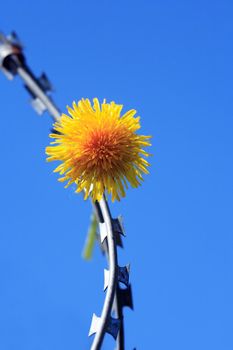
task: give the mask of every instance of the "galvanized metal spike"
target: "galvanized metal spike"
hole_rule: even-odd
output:
[[[32,106],[39,115],[41,115],[45,112],[47,108],[43,102],[38,98],[37,97],[31,101],[31,104]]]
[[[44,92],[51,92],[53,89],[53,87],[46,74],[43,72],[39,78],[37,80]]]
[[[128,287],[129,285],[129,280],[130,264],[127,265],[123,267],[119,267],[118,265],[118,281],[122,283],[126,286]],[[109,281],[109,270],[104,269],[104,292],[107,289]]]
[[[99,232],[96,237],[97,237],[97,240],[101,251],[103,255],[107,255],[108,253],[108,246],[107,241],[105,238],[102,244],[101,239]]]
[[[106,238],[103,243],[102,242],[101,247],[103,254],[108,255],[108,244]]]
[[[122,248],[123,248],[123,244],[121,236],[121,234],[117,232],[115,232],[116,243],[117,245],[118,246]]]
[[[110,316],[109,320],[106,330],[106,332],[113,336],[114,339],[116,340],[120,327],[120,325],[121,321],[118,319],[111,317]]]
[[[107,236],[107,231],[106,224],[104,223],[99,223],[100,235],[101,243],[103,243]]]
[[[124,231],[122,216],[118,216],[118,218],[114,219],[112,219],[112,223],[114,232],[116,233],[116,232],[124,236],[125,236],[125,229]]]
[[[119,330],[120,326],[120,320],[112,317],[110,317],[108,321],[108,324],[106,328],[106,332],[113,336],[114,339],[116,340]],[[88,336],[90,336],[94,334],[98,331],[100,325],[101,319],[101,317],[98,317],[94,312],[92,319],[91,325]]]
[[[109,283],[109,270],[104,269],[104,292],[107,288]]]
[[[114,232],[115,233],[116,241],[117,245],[121,247],[123,247],[123,245],[122,240],[120,235],[124,235],[124,232],[122,227],[119,221],[119,219],[112,219],[112,223]],[[99,224],[100,236],[101,243],[102,245],[107,236],[107,231],[106,224],[100,222]]]
[[[129,285],[129,276],[130,268],[130,264],[127,265],[123,267],[118,267],[118,281],[122,283],[128,287]]]
[[[120,215],[117,219],[112,219],[113,232],[114,230],[117,245],[123,248],[123,245],[121,235],[125,236],[125,231],[123,227],[122,218]]]
[[[127,288],[123,289],[119,287],[118,288],[117,294],[118,296],[119,302],[122,308],[124,307],[128,307],[132,309],[133,311],[133,307],[132,290],[131,286],[130,284]]]
[[[98,331],[99,327],[99,323],[101,318],[99,317],[94,313],[92,319],[90,329],[88,335],[89,336],[93,335],[94,334]]]
[[[23,48],[22,42],[20,40],[16,32],[14,31],[13,31],[10,33],[11,34],[7,36],[7,38],[9,41],[10,42],[15,45],[20,46],[18,47]]]
[[[126,236],[124,224],[123,216],[121,215],[119,215],[118,218],[119,223],[122,230],[124,236]]]

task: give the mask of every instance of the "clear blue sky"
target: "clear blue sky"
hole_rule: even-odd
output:
[[[153,135],[153,154],[151,172],[139,190],[129,190],[126,199],[111,207],[114,215],[123,214],[127,233],[124,250],[120,252],[120,265],[131,262],[131,277],[135,308],[135,313],[125,308],[126,334],[126,349],[151,350],[233,350],[233,306],[233,164],[232,160],[233,142],[233,22],[233,5],[231,0],[207,1],[134,1],[19,1],[2,1],[1,8],[0,29],[7,33],[13,29],[17,31],[24,43],[29,64],[38,75],[44,70],[55,86],[54,99],[64,112],[66,105],[83,97],[99,97],[125,104],[125,110],[135,107],[142,119],[142,133]],[[52,120],[47,115],[37,116],[28,103],[29,97],[18,78],[10,82],[0,74],[1,130],[0,146],[1,150],[0,293],[0,350],[75,350],[88,349],[92,341],[87,336],[93,312],[100,314],[103,298],[103,268],[107,265],[97,246],[91,263],[83,262],[81,255],[91,209],[89,202],[83,202],[82,196],[74,194],[71,188],[65,191],[52,172],[54,165],[46,163],[44,150],[49,141],[48,135]],[[114,341],[107,335],[104,350],[113,349]]]

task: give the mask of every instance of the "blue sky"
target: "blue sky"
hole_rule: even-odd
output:
[[[146,177],[143,186],[137,190],[129,190],[125,200],[110,206],[115,216],[122,213],[128,237],[124,241],[125,249],[119,252],[120,265],[130,262],[135,311],[125,310],[126,334],[126,349],[193,350],[232,350],[233,306],[233,224],[232,220],[233,200],[233,174],[232,151],[233,112],[232,104],[233,86],[232,1],[102,1],[14,1],[1,3],[0,29],[6,33],[16,30],[24,43],[28,62],[38,76],[44,70],[55,86],[54,99],[63,111],[74,99],[98,97],[124,104],[126,110],[134,107],[141,117],[142,133],[153,135],[153,144],[150,175]],[[44,149],[48,145],[51,120],[47,114],[40,116],[36,115],[28,103],[29,98],[18,77],[11,83],[1,73],[0,78],[1,125],[2,131],[0,140],[2,169],[0,176],[1,190],[0,279],[0,350],[42,350],[89,349],[91,341],[87,336],[93,312],[100,313],[104,297],[103,289],[103,271],[106,263],[96,246],[93,260],[89,263],[82,260],[81,253],[92,207],[70,189],[64,190],[52,172],[54,165],[46,163]],[[107,335],[103,349],[113,349],[115,342]]]

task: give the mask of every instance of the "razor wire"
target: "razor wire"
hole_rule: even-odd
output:
[[[124,339],[124,323],[123,308],[126,307],[133,309],[132,290],[129,281],[129,265],[122,267],[118,266],[117,255],[117,247],[123,247],[122,241],[121,237],[125,235],[121,217],[114,219],[112,218],[107,200],[105,196],[99,202],[94,202],[94,210],[99,226],[99,238],[102,251],[105,255],[109,266],[109,270],[104,269],[104,290],[106,294],[102,311],[100,318],[94,313],[92,319],[89,336],[95,335],[91,348],[91,350],[99,350],[101,348],[105,333],[109,333],[116,340],[117,350],[125,350]],[[0,32],[0,68],[10,81],[17,75],[23,80],[26,89],[32,97],[31,103],[33,107],[38,114],[42,114],[46,111],[50,114],[54,121],[59,121],[61,115],[60,111],[51,98],[52,85],[44,72],[38,79],[28,66],[26,60],[23,50],[23,46],[16,33],[12,32],[8,37]],[[120,287],[123,283],[124,288]]]

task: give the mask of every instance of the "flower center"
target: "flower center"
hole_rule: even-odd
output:
[[[113,161],[121,158],[120,153],[120,148],[117,141],[117,135],[114,135],[114,133],[101,130],[103,131],[99,132],[96,132],[91,135],[90,140],[86,143],[85,147],[85,151],[90,161],[91,159],[94,163],[98,163],[99,165],[103,165],[104,168],[106,168],[106,162],[110,163],[109,164]]]

